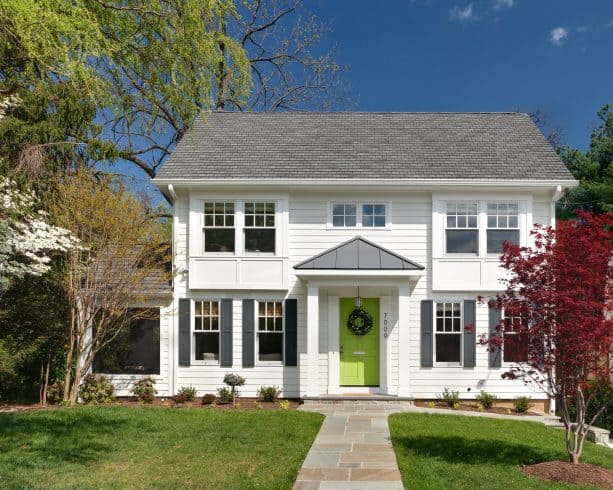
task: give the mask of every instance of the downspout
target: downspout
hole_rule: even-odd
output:
[[[555,214],[557,201],[564,195],[564,190],[561,185],[557,185],[555,189],[551,199],[550,210],[550,226],[555,229],[556,223],[556,219]],[[550,397],[549,402],[549,415],[555,416],[556,408],[556,401],[555,397]],[[552,375],[555,376],[555,371]],[[553,379],[551,383],[553,384]]]
[[[176,376],[175,340],[175,332],[177,328],[175,311],[177,311],[174,276],[175,270],[175,256],[174,252],[175,246],[176,220],[176,207],[177,195],[173,185],[169,184],[167,188],[172,201],[173,209],[173,218],[171,232],[171,281],[172,295],[171,318],[168,335],[169,342],[168,349],[168,360],[173,359],[168,364],[168,396],[171,397],[175,392]]]
[[[555,189],[551,200],[550,209],[550,227],[555,228],[556,219],[555,216],[556,204],[559,199],[564,195],[564,190],[561,185],[557,185]]]

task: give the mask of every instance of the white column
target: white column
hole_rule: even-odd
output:
[[[328,385],[327,394],[340,394],[340,345],[339,306],[339,296],[328,296]]]
[[[380,327],[380,388],[381,394],[385,394],[390,395],[394,394],[391,389],[392,375],[392,362],[391,333],[393,327],[391,309],[392,304],[390,296],[382,296],[380,299],[380,319],[379,323]]]
[[[320,396],[319,383],[319,287],[310,285],[308,286],[307,309],[307,379],[306,396]]]
[[[398,302],[399,356],[399,373],[398,396],[411,396],[409,373],[409,302],[410,294],[408,286],[399,286],[398,291]]]

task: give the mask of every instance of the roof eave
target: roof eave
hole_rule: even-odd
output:
[[[296,187],[331,186],[338,187],[384,185],[402,187],[425,186],[455,186],[459,185],[481,187],[517,187],[546,188],[560,186],[564,188],[572,188],[579,185],[579,181],[572,179],[450,179],[353,179],[349,178],[341,179],[297,179],[275,178],[260,179],[248,178],[221,178],[217,179],[203,178],[153,178],[152,183],[161,189],[169,185],[185,187],[194,186],[230,186],[241,186]]]

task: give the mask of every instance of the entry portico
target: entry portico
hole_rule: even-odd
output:
[[[302,262],[294,267],[296,275],[307,284],[307,373],[306,396],[339,395],[346,393],[370,393],[394,396],[411,396],[409,381],[409,303],[410,295],[418,279],[426,273],[423,266],[359,236]],[[357,336],[347,328],[348,312],[354,299],[357,306],[371,309],[374,315],[372,331],[363,336]],[[324,353],[327,358],[327,386],[323,383],[320,368],[320,345],[328,345]],[[324,320],[327,328],[321,328],[321,306],[325,306]],[[370,352],[377,346],[377,352]],[[353,376],[347,374],[353,370]],[[379,337],[377,341],[372,336]]]

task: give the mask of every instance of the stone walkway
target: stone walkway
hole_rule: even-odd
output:
[[[327,416],[303,464],[294,486],[294,490],[402,490],[403,486],[392,446],[387,420],[388,414],[405,411],[411,404],[400,402],[357,402],[313,404],[301,405],[300,410],[318,412]]]

